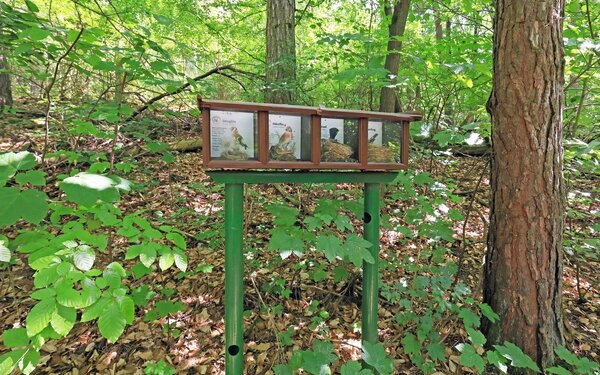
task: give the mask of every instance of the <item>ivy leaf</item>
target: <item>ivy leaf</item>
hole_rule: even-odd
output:
[[[343,255],[343,248],[341,247],[339,239],[335,236],[331,235],[329,236],[325,236],[321,235],[317,240],[316,245],[316,249],[324,253],[329,262],[333,262],[337,256]]]
[[[460,364],[464,366],[476,369],[479,374],[483,372],[485,365],[484,359],[480,356],[472,345],[468,344],[462,344],[460,348],[461,353],[460,358]]]
[[[299,211],[295,209],[282,204],[269,204],[265,206],[266,210],[272,214],[275,217],[274,224],[280,226],[293,226],[296,222]]]
[[[467,327],[472,327],[470,326],[479,327],[480,325],[480,320],[479,316],[472,312],[470,309],[466,308],[461,308],[460,312],[459,312],[458,316],[463,319],[464,326]]]
[[[426,346],[427,351],[430,358],[435,361],[444,361],[445,359],[445,355],[444,346],[442,345],[438,342],[432,342]]]
[[[367,249],[373,246],[372,244],[364,239],[354,234],[350,234],[347,239],[344,245],[346,258],[354,264],[357,268],[361,266],[363,261],[364,261],[370,264],[374,264],[374,259],[371,253]]]
[[[4,331],[2,335],[3,339],[4,346],[11,348],[18,347],[26,346],[29,344],[30,340],[27,334],[27,330],[24,328],[17,328],[13,329],[9,329]]]
[[[76,321],[76,310],[71,307],[66,307],[58,305],[56,310],[53,314],[50,322],[53,329],[60,335],[65,336],[70,332],[74,325]]]
[[[339,215],[335,220],[335,224],[340,231],[348,230],[353,232],[354,228],[350,220],[347,216],[343,215]]]
[[[98,319],[98,325],[101,335],[105,338],[114,343],[120,337],[124,330],[126,324],[126,320],[119,306],[115,303],[109,303],[101,313]]]
[[[9,188],[3,187],[0,190],[0,202],[4,202],[0,207],[0,226],[9,226],[15,224],[19,219],[23,218],[28,222],[34,224],[39,224],[46,215],[48,211],[47,197],[45,193],[33,189],[22,191],[12,187]]]
[[[403,349],[406,354],[415,354],[420,352],[420,345],[416,337],[416,336],[411,333],[407,333],[402,339],[401,342],[403,346]]]
[[[504,345],[494,345],[494,348],[502,355],[507,358],[511,360],[511,366],[519,368],[527,368],[534,371],[539,373],[540,370],[537,364],[517,346],[505,340]]]
[[[26,318],[26,327],[28,336],[31,337],[39,333],[47,327],[51,320],[54,313],[57,309],[56,302],[53,298],[41,301],[34,306],[29,313]]]
[[[487,350],[486,355],[488,362],[497,368],[503,373],[507,373],[508,368],[506,364],[506,359],[493,350]]]
[[[46,183],[45,175],[44,172],[37,170],[31,170],[24,173],[20,173],[16,175],[15,180],[18,184],[23,185],[29,183],[34,186],[44,186]]]
[[[272,230],[272,234],[271,238],[269,242],[268,249],[281,252],[290,251],[288,252],[302,253],[304,249],[305,244],[302,240],[296,237],[290,235],[280,228],[275,228],[277,229]]]
[[[466,330],[467,332],[470,340],[474,345],[482,347],[486,342],[487,341],[485,337],[481,331],[474,329],[467,325]]]
[[[394,367],[392,361],[388,358],[384,348],[380,343],[372,344],[368,342],[363,342],[363,348],[362,359],[369,365],[373,367],[379,374],[384,375],[390,374],[394,372]]]
[[[341,367],[341,375],[371,375],[374,373],[370,370],[366,369],[362,369],[362,367],[360,363],[355,361],[350,361],[346,363]]]
[[[482,313],[487,319],[493,323],[494,323],[500,319],[499,317],[492,309],[489,305],[485,303],[480,303],[479,306]]]

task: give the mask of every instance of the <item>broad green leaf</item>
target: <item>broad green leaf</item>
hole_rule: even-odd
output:
[[[39,224],[46,215],[48,211],[47,197],[45,193],[33,189],[21,191],[12,187],[8,188],[4,187],[0,187],[0,202],[4,202],[0,207],[0,226],[7,226],[15,224],[21,218],[33,224]]]
[[[363,261],[364,261],[370,264],[374,264],[374,259],[371,253],[367,249],[373,246],[371,243],[358,236],[354,234],[349,234],[344,244],[344,248],[345,258],[351,262],[357,267],[361,267]]]
[[[122,334],[125,328],[126,320],[120,307],[115,303],[109,303],[101,313],[98,319],[98,325],[101,335],[105,338],[114,343]]]
[[[479,316],[472,312],[470,309],[466,308],[461,308],[461,309],[458,316],[463,319],[463,324],[464,322],[465,327],[469,327],[474,326],[472,327],[478,328],[480,325],[480,320]]]
[[[269,204],[265,206],[266,210],[272,214],[275,217],[274,224],[280,226],[293,226],[296,222],[299,211],[295,209],[282,204]]]
[[[511,366],[519,368],[527,368],[534,371],[539,373],[540,370],[537,364],[517,346],[505,340],[504,345],[494,345],[497,351],[505,357],[511,360]]]
[[[74,325],[76,321],[76,310],[72,307],[67,307],[58,305],[56,310],[52,316],[51,321],[51,325],[54,330],[60,335],[65,336],[69,334]]]
[[[338,238],[333,235],[323,235],[318,238],[316,244],[316,249],[324,253],[329,262],[333,262],[338,256],[343,257],[343,249]]]
[[[483,315],[484,316],[493,323],[494,323],[499,320],[499,316],[495,313],[489,305],[485,303],[480,303],[482,304],[479,304],[480,309]]]
[[[26,375],[31,373],[35,369],[38,364],[40,360],[40,352],[31,348],[27,350],[27,351],[23,357],[19,360],[18,365],[19,369]]]
[[[26,5],[27,7],[31,12],[35,13],[39,12],[39,8],[36,5],[36,4],[29,0],[25,0]]]
[[[415,335],[411,333],[407,333],[402,339],[401,342],[403,346],[403,349],[406,354],[415,354],[420,352],[420,345]]]
[[[94,250],[85,245],[81,245],[76,251],[73,256],[74,265],[80,270],[85,271],[89,271],[93,267],[95,260],[96,256]]]
[[[30,28],[23,31],[20,36],[23,37],[29,37],[34,41],[40,41],[50,36],[51,32],[47,30],[39,28],[38,26],[35,26]]]
[[[10,348],[26,346],[29,344],[30,340],[27,334],[27,330],[24,328],[15,328],[13,329],[9,329],[4,331],[2,335],[3,339],[4,346]]]
[[[188,264],[188,260],[187,255],[180,249],[176,248],[172,251],[174,252],[174,258],[176,267],[181,271],[184,272],[187,270]]]
[[[486,355],[488,362],[497,368],[503,373],[507,373],[508,368],[506,364],[507,360],[497,352],[494,350],[487,350]]]
[[[463,344],[461,348],[460,363],[461,365],[472,368],[475,368],[480,375],[483,372],[485,367],[485,363],[484,359],[480,356],[472,345],[468,344]]]
[[[173,265],[175,261],[175,257],[173,251],[169,249],[170,250],[165,252],[160,256],[159,261],[159,268],[163,271],[164,271],[168,269]]]
[[[120,197],[119,190],[123,190],[128,191],[129,185],[126,180],[118,179],[114,179],[98,174],[84,173],[80,173],[76,175],[65,179],[60,183],[60,187],[65,193],[69,201],[88,207],[95,205],[99,200],[110,203],[119,201]]]
[[[134,301],[131,297],[127,296],[119,299],[118,302],[119,306],[127,324],[132,324],[135,317],[135,305]]]
[[[0,355],[0,375],[7,375],[12,373],[14,368],[16,367],[19,360],[26,353],[25,349],[21,349],[17,350],[13,350],[6,353]]]
[[[144,247],[143,247],[139,256],[139,258],[142,264],[147,267],[150,268],[156,259],[157,253],[156,248],[147,246],[146,246]]]
[[[434,342],[430,343],[426,346],[427,352],[430,358],[435,361],[444,361],[445,359],[445,352],[444,347],[441,343],[437,342]]]
[[[171,232],[166,235],[166,238],[175,244],[175,245],[184,250],[186,249],[186,242],[184,238],[181,234],[175,232]]]
[[[46,183],[45,176],[44,172],[37,170],[31,170],[24,173],[20,173],[16,175],[15,180],[18,184],[23,185],[28,183],[34,186],[44,186]]]
[[[157,14],[153,14],[153,16],[159,23],[164,25],[167,26],[171,25],[174,21],[174,20],[168,17]]]
[[[340,368],[341,375],[373,375],[373,371],[366,369],[362,369],[362,367],[360,363],[355,361],[350,361],[341,366],[341,370]]]
[[[282,252],[287,251],[302,253],[304,249],[305,244],[301,239],[297,238],[286,233],[286,231],[279,228],[275,228],[272,232],[271,238],[269,242],[268,249],[270,250]]]
[[[474,329],[467,325],[466,330],[467,332],[470,340],[474,345],[483,347],[487,341],[485,337],[481,331]]]
[[[81,322],[87,322],[95,319],[99,317],[105,310],[109,304],[113,303],[110,298],[106,297],[102,297],[102,298],[86,308],[85,309],[81,317]]]
[[[372,344],[368,342],[363,342],[363,348],[362,359],[368,364],[374,368],[379,374],[384,375],[390,374],[394,372],[394,368],[393,363],[388,357],[383,346],[380,343]]]
[[[572,372],[571,372],[564,368],[560,366],[556,366],[554,367],[550,367],[545,369],[546,374],[547,373],[561,375],[572,375]]]
[[[34,156],[30,153],[26,151],[15,153],[11,152],[0,154],[0,182],[5,181],[12,177],[17,171],[22,170],[26,170],[30,169],[35,166],[37,162]]]
[[[26,327],[28,336],[31,337],[41,332],[45,328],[47,327],[51,320],[54,313],[57,309],[56,302],[54,299],[50,299],[46,300],[43,300],[37,303],[30,311],[26,318]]]

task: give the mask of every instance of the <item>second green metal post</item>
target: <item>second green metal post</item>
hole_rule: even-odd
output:
[[[243,375],[244,362],[243,357],[243,266],[244,262],[243,251],[243,183],[225,183],[225,190],[225,315],[226,375]]]
[[[373,344],[378,342],[378,282],[379,274],[378,270],[379,258],[379,243],[380,199],[380,184],[374,183],[366,183],[364,190],[364,238],[372,244],[370,251],[374,261],[373,265],[363,261],[363,283],[362,306],[362,342],[368,342]]]

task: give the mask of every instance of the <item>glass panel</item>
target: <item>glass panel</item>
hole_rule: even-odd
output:
[[[321,118],[321,162],[345,162],[358,163],[358,119],[326,118]]]
[[[402,132],[402,122],[376,120],[368,121],[368,163],[401,163]]]
[[[311,121],[311,117],[307,115],[303,116],[297,115],[277,114],[269,113],[269,159],[279,161],[311,161],[311,142],[310,137]]]
[[[257,157],[257,137],[258,128],[257,117],[257,112],[226,111],[218,110],[210,110],[210,153],[211,159],[218,160],[234,160],[238,161],[249,160],[255,160]]]

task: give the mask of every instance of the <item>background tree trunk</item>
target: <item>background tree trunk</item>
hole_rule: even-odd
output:
[[[562,119],[564,60],[562,25],[564,10],[564,0],[539,1],[517,0],[495,0],[496,12],[494,26],[494,71],[493,90],[487,106],[492,119],[493,157],[491,179],[491,209],[487,251],[484,272],[484,299],[502,318],[496,323],[484,322],[483,328],[491,345],[508,340],[519,346],[540,365],[552,363],[554,356],[553,349],[564,341],[561,304],[562,260],[562,237],[565,205],[562,169]]]
[[[267,102],[288,104],[293,103],[296,77],[295,27],[295,0],[267,0],[266,50],[266,83],[267,85],[265,98]]]
[[[0,52],[0,109],[6,107],[12,107],[13,103],[11,84],[10,75],[7,73],[2,73],[1,70],[8,70],[9,67],[7,58],[1,50]]]
[[[400,61],[400,51],[402,46],[402,42],[398,38],[404,35],[410,4],[410,0],[396,0],[393,7],[386,1],[384,9],[386,16],[392,17],[389,27],[389,37],[387,49],[388,53],[386,57],[384,68],[390,73],[390,85],[394,84],[399,71]],[[382,87],[380,95],[380,105],[379,110],[382,112],[399,112],[401,109],[397,93],[395,88],[387,87]]]

